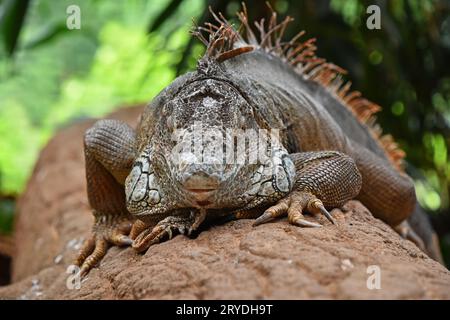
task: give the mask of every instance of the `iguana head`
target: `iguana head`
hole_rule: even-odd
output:
[[[167,100],[156,114],[155,131],[137,159],[131,172],[126,181],[127,206],[130,212],[139,215],[161,214],[182,208],[227,209],[254,207],[280,199],[292,189],[295,173],[294,165],[279,140],[276,130],[263,130],[256,121],[251,107],[235,87],[224,80],[204,79],[195,81],[183,86],[176,95]]]

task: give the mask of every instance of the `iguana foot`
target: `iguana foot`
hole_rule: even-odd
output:
[[[256,226],[287,214],[290,223],[298,226],[307,227],[320,227],[323,225],[306,220],[302,213],[306,211],[313,214],[324,214],[331,223],[336,224],[330,213],[325,208],[321,200],[309,192],[295,191],[286,197],[280,200],[273,206],[267,209],[262,215],[258,217],[254,223],[254,226]]]
[[[132,223],[128,219],[124,218],[121,219],[117,218],[110,221],[106,221],[107,216],[100,216],[94,225],[93,230],[93,234],[90,239],[86,240],[76,259],[75,264],[80,267],[79,273],[81,277],[85,276],[105,255],[110,244],[118,246],[123,246],[132,245],[132,240],[127,236],[130,232]]]
[[[184,216],[169,216],[159,222],[156,226],[148,225],[141,221],[136,223],[131,233],[131,237],[133,240],[132,247],[138,252],[142,252],[148,249],[152,245],[166,240],[172,239],[174,233],[185,234],[190,234],[196,227],[196,223],[197,219],[195,219],[191,216],[188,217]]]
[[[426,252],[426,247],[422,239],[416,234],[407,221],[407,220],[402,221],[400,224],[393,228],[399,235],[405,239],[409,240],[418,246],[422,251]]]

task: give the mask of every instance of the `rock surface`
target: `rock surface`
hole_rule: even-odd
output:
[[[413,244],[400,238],[391,228],[373,217],[363,205],[356,201],[349,201],[342,210],[335,209],[333,213],[340,224],[336,227],[322,219],[323,228],[308,229],[291,226],[283,219],[253,228],[251,220],[239,220],[208,228],[193,239],[178,235],[173,240],[153,246],[144,254],[137,254],[130,248],[111,248],[99,267],[92,270],[79,289],[70,289],[71,275],[66,272],[82,242],[89,235],[93,220],[87,203],[82,146],[82,134],[94,121],[86,121],[62,130],[44,149],[19,204],[15,228],[16,249],[13,262],[13,284],[0,288],[0,298],[17,299],[262,299],[450,299],[450,272],[443,266],[427,257]],[[136,107],[117,112],[111,116],[135,124],[142,108]],[[379,267],[381,288],[370,290],[367,285],[370,275],[371,266]]]

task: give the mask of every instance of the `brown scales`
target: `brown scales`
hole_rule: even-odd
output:
[[[237,31],[224,17],[221,13],[217,14],[210,10],[218,25],[206,23],[204,27],[198,25],[192,33],[200,39],[207,47],[206,55],[220,62],[256,49],[261,49],[270,54],[276,56],[293,67],[296,72],[305,78],[321,85],[353,113],[360,123],[366,126],[373,137],[385,151],[387,158],[398,170],[403,171],[403,159],[405,155],[391,135],[383,135],[381,128],[376,122],[375,113],[381,110],[380,106],[366,99],[357,91],[350,91],[351,82],[343,80],[342,75],[347,74],[345,70],[316,56],[315,38],[299,41],[305,32],[301,31],[288,42],[283,42],[282,38],[287,26],[294,19],[288,16],[281,22],[277,23],[277,13],[269,7],[272,13],[266,27],[264,18],[254,23],[259,34],[258,38],[249,24],[247,10],[243,3],[243,11],[236,13],[242,25]],[[206,39],[202,32],[206,32],[208,39]]]

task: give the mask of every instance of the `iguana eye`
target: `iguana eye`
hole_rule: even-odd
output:
[[[170,116],[172,114],[174,107],[174,101],[168,101],[162,108],[162,115],[165,116]]]
[[[239,119],[239,128],[243,130],[247,129],[247,121],[245,117],[243,116],[242,115]]]
[[[166,121],[166,125],[169,131],[174,131],[176,129],[175,124],[173,118],[173,116],[171,115],[167,117]]]

